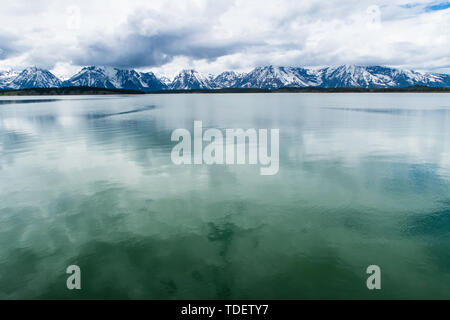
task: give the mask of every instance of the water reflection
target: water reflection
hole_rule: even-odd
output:
[[[425,113],[449,114],[450,114],[450,109],[402,109],[390,108],[386,109],[380,108],[325,108],[323,109],[342,111],[362,112],[373,113],[380,113],[396,115],[412,115],[419,116]]]
[[[22,100],[18,99],[10,99],[8,100],[0,100],[0,105],[15,104],[28,104],[45,103],[61,101],[60,99],[26,99]]]
[[[385,95],[335,94],[262,94],[257,95],[168,95],[82,100],[77,99],[25,105],[4,105],[0,111],[0,298],[141,298],[167,299],[390,298],[449,298],[450,258],[447,245],[450,241],[449,203],[450,185],[450,123],[444,94]],[[172,130],[179,128],[192,129],[194,120],[202,120],[205,127],[228,128],[280,128],[280,174],[272,177],[261,177],[257,166],[207,166],[175,167],[170,160]],[[382,267],[384,289],[375,295],[365,288],[365,267],[375,263]],[[65,291],[65,268],[71,264],[81,265],[84,280],[82,293]]]
[[[142,112],[152,110],[156,108],[155,106],[147,106],[145,107],[139,108],[131,110],[113,113],[89,113],[86,117],[89,119],[98,119],[110,117],[115,116],[125,115]]]

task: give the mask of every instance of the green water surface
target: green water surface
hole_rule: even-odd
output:
[[[364,94],[242,94],[176,95],[0,98],[0,299],[268,299],[408,299],[427,298],[450,299],[450,94]],[[201,120],[207,128],[280,128],[280,172],[274,176],[260,176],[258,166],[228,166],[220,165],[174,166],[171,161],[171,133],[178,128],[193,130],[194,120]],[[66,287],[66,267],[74,264],[80,266],[82,273],[82,291],[69,291]],[[379,265],[382,273],[382,290],[368,291],[366,268],[370,265]]]

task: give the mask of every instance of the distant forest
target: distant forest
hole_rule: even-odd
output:
[[[113,95],[136,94],[199,94],[220,93],[224,94],[229,93],[399,93],[403,92],[422,93],[436,93],[443,92],[450,93],[450,88],[419,86],[410,86],[412,87],[390,88],[332,88],[310,87],[296,88],[286,87],[278,89],[239,89],[235,88],[223,89],[204,89],[182,90],[168,90],[152,92],[146,92],[135,90],[115,89],[111,89],[88,87],[73,87],[51,88],[37,88],[14,90],[0,90],[0,95],[5,96],[28,96],[51,95]]]

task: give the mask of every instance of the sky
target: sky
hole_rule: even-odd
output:
[[[247,72],[255,67],[267,65],[313,67],[332,66],[344,64],[381,65],[426,71],[450,73],[450,1],[425,1],[383,0],[379,1],[349,0],[265,0],[126,0],[81,0],[75,1],[45,0],[0,0],[0,70],[22,69],[31,65],[48,69],[64,80],[85,66],[94,65],[151,71],[171,78],[183,69],[195,69],[201,72],[215,74],[228,70]]]

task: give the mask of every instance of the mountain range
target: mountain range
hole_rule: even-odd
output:
[[[19,89],[65,87],[92,87],[114,89],[125,89],[146,91],[208,89],[236,88],[275,89],[286,87],[358,88],[391,88],[413,86],[450,87],[450,74],[445,74],[405,70],[379,66],[367,66],[343,65],[343,66],[319,68],[283,67],[272,66],[258,67],[248,73],[238,73],[231,71],[224,72],[216,76],[210,75],[204,75],[194,70],[183,70],[172,80],[162,77],[157,77],[153,72],[140,72],[133,70],[92,66],[83,68],[76,74],[63,82],[49,71],[35,67],[27,68],[21,72],[9,71],[0,71],[0,89]]]

